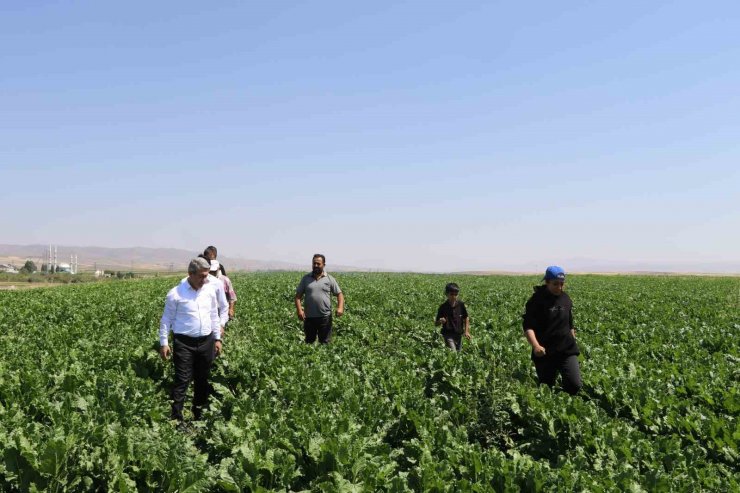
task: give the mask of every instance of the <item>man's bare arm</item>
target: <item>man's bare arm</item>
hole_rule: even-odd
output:
[[[302,297],[302,295],[298,294],[296,294],[294,300],[297,314],[298,318],[302,321],[305,320],[305,314],[301,303]]]
[[[546,354],[545,348],[541,346],[537,340],[534,329],[525,329],[525,336],[528,342],[532,347],[536,357],[543,356]]]
[[[336,311],[337,317],[341,317],[343,315],[344,311],[344,304],[345,302],[344,295],[341,291],[337,296],[337,309]]]

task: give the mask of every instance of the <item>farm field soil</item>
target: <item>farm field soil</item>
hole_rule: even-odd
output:
[[[34,288],[41,288],[50,287],[61,286],[64,284],[58,283],[40,283],[18,282],[0,282],[0,290],[22,290]]]
[[[160,278],[0,293],[0,491],[739,491],[740,391],[740,278],[724,277],[573,276],[566,287],[573,300],[584,388],[578,396],[536,385],[529,351],[521,332],[521,313],[538,277],[387,274],[335,274],[347,298],[346,316],[335,320],[335,334],[329,346],[305,346],[292,301],[300,273],[269,273],[232,276],[239,297],[236,320],[227,330],[224,356],[217,360],[212,378],[216,395],[203,420],[181,429],[168,419],[172,363],[161,361],[156,353],[158,324],[165,295],[179,278]],[[465,341],[460,355],[445,349],[432,321],[448,281],[457,282],[472,318],[473,341]]]

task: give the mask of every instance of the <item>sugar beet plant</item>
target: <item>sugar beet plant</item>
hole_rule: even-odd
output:
[[[172,367],[156,355],[156,331],[165,293],[178,279],[156,279],[0,293],[0,491],[376,491],[738,491],[740,487],[739,457],[740,359],[736,342],[740,333],[740,278],[608,277],[573,276],[568,288],[574,300],[585,387],[577,397],[536,385],[526,344],[521,335],[520,316],[536,278],[353,274],[337,274],[347,298],[347,314],[335,323],[335,337],[328,347],[304,346],[291,302],[298,274],[235,275],[238,320],[228,330],[224,356],[217,361],[213,377],[216,396],[204,419],[183,432],[168,420]],[[473,342],[466,342],[460,355],[444,349],[432,321],[445,281],[458,281],[472,317]]]

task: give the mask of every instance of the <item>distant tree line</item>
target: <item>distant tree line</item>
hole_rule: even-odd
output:
[[[37,268],[34,262],[30,260],[27,260],[24,265],[19,271],[20,274],[31,274],[37,271]]]

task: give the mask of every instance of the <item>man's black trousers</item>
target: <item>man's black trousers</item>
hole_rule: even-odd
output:
[[[208,403],[209,391],[209,376],[211,367],[215,358],[215,341],[212,335],[200,337],[189,337],[175,334],[173,343],[175,374],[174,385],[172,391],[172,418],[182,420],[184,402],[188,386],[194,380],[193,414],[195,419],[199,419],[203,408]]]
[[[332,326],[332,316],[330,315],[325,317],[306,318],[304,321],[304,326],[305,342],[309,344],[314,343],[318,336],[319,343],[326,344],[330,341]]]
[[[566,356],[558,355],[546,355],[542,357],[533,357],[539,383],[554,386],[558,372],[562,377],[562,385],[564,390],[572,395],[576,394],[582,388],[582,383],[579,364],[577,355],[570,355]]]

